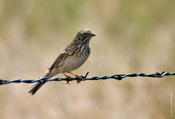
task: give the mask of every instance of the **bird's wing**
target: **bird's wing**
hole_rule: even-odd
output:
[[[76,43],[77,42],[73,42],[67,46],[63,51],[57,58],[49,69],[49,71],[53,70],[55,68],[62,66],[64,62],[68,55],[69,56],[70,56],[74,54],[74,50],[75,52],[77,47],[78,47]]]
[[[49,71],[50,71],[63,65],[65,59],[68,55],[66,52],[62,52],[56,59],[52,65],[49,69]]]
[[[64,49],[63,53],[64,52],[71,56],[71,54],[72,56],[78,47],[78,45],[73,42],[68,46],[67,45],[66,49]]]

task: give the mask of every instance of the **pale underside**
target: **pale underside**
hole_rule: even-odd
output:
[[[55,67],[54,65],[54,68],[49,71],[49,75],[50,73],[49,77],[52,76],[53,76],[59,73],[67,73],[77,69],[78,68],[82,65],[84,64],[84,63],[87,59],[89,55],[87,56],[77,56],[79,57],[75,56],[69,56],[65,58],[64,62],[60,61],[59,64],[54,64],[58,66]]]
[[[72,57],[67,57],[64,62],[64,66],[63,64],[59,69],[59,72],[65,73],[63,72],[69,72],[74,70],[78,68],[82,65],[83,65],[86,60],[87,60],[88,56],[78,56],[80,57],[74,56],[70,56]]]

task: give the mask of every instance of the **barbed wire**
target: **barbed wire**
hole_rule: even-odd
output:
[[[167,76],[175,76],[175,72],[164,72],[160,73],[158,72],[150,74],[140,73],[123,74],[117,74],[109,76],[103,76],[97,77],[99,76],[89,77],[90,78],[87,77],[89,73],[88,71],[84,76],[80,76],[82,77],[82,80],[80,81],[96,80],[105,80],[110,79],[121,80],[128,77],[145,77],[160,78]],[[0,85],[15,83],[32,83],[44,81],[48,82],[53,81],[68,81],[66,82],[77,80],[75,81],[79,81],[80,79],[79,77],[69,78],[49,78],[44,77],[34,80],[24,80],[20,79],[14,80],[4,80],[0,79]]]

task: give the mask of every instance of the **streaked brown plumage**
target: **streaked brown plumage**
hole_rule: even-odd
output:
[[[90,42],[91,38],[95,36],[96,35],[90,32],[92,31],[86,30],[81,30],[81,31],[77,33],[74,39],[64,50],[57,58],[49,69],[49,71],[44,77],[50,78],[59,73],[63,73],[67,78],[68,76],[64,73],[69,73],[74,75],[76,75],[71,72],[72,71],[80,67],[87,59],[90,54],[89,40]],[[37,82],[34,86],[29,92],[30,93],[33,95],[38,91],[45,82]]]

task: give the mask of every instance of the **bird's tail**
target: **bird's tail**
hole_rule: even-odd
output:
[[[31,95],[34,95],[46,82],[47,81],[43,81],[41,82],[37,82],[28,93],[31,93]],[[48,73],[43,77],[51,78],[53,76],[50,72]]]

